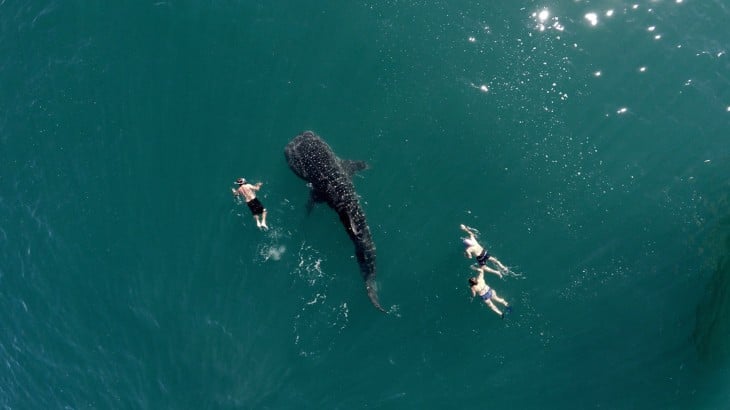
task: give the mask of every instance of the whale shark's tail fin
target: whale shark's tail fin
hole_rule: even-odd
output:
[[[387,313],[385,309],[380,304],[375,283],[370,280],[366,280],[366,288],[368,296],[375,307],[382,312]]]

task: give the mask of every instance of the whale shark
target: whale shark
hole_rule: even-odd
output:
[[[384,312],[378,298],[376,286],[376,257],[375,248],[367,221],[352,181],[352,176],[357,172],[367,168],[367,164],[363,161],[341,160],[326,142],[312,131],[305,131],[292,139],[285,147],[285,155],[288,165],[295,174],[307,182],[310,187],[310,200],[307,206],[308,210],[316,203],[326,202],[337,214],[355,247],[355,253],[368,296],[375,307]]]

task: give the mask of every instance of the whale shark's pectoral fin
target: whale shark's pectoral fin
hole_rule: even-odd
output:
[[[326,200],[325,196],[317,191],[313,189],[310,189],[310,197],[308,201],[306,206],[307,214],[310,214],[313,208],[316,203],[325,202]]]
[[[356,172],[367,169],[368,167],[367,163],[364,161],[343,160],[343,164],[344,168],[351,178]]]

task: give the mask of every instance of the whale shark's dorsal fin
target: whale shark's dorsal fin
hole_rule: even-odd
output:
[[[367,163],[364,161],[347,160],[343,160],[343,167],[351,178],[356,172],[367,169],[368,167]]]

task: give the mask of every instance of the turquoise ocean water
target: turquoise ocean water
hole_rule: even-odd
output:
[[[0,407],[10,409],[304,409],[581,408],[727,408],[730,404],[730,142],[730,7],[721,0],[553,1],[384,1],[357,2],[169,1],[148,2],[0,1]],[[306,214],[307,188],[287,167],[282,150],[291,137],[308,128],[324,137],[342,158],[367,160],[371,168],[354,178],[377,246],[379,296],[389,315],[380,313],[369,304],[348,237],[333,212],[323,205]],[[477,228],[492,253],[522,276],[486,279],[515,308],[504,322],[468,294],[469,271],[459,240],[461,222]],[[231,199],[232,181],[240,176],[265,183],[259,196],[269,210],[270,232],[258,232],[245,206]]]

